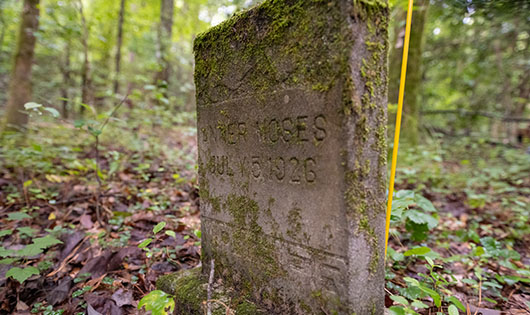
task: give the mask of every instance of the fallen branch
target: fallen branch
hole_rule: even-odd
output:
[[[423,115],[451,114],[456,114],[462,116],[480,116],[503,121],[508,122],[530,122],[530,118],[514,117],[508,117],[497,114],[480,111],[472,111],[460,109],[448,109],[446,110],[435,110],[421,111],[420,114]]]

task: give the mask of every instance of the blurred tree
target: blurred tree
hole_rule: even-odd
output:
[[[157,85],[166,89],[168,87],[171,69],[171,65],[169,61],[169,56],[171,44],[173,23],[174,7],[174,0],[161,0],[160,13],[160,23],[158,31],[158,50],[157,54],[159,61],[159,70],[155,76],[155,80]]]
[[[31,78],[31,74],[36,38],[35,34],[38,30],[39,18],[39,0],[24,0],[23,8],[21,14],[21,20],[16,54],[15,56],[8,94],[8,100],[6,110],[6,117],[4,129],[8,130],[19,131],[24,129],[28,119],[27,115],[22,112],[24,109],[24,104],[30,101],[32,96]]]
[[[88,43],[89,37],[89,31],[84,11],[83,0],[78,0],[79,7],[78,7],[81,20],[82,30],[83,28],[81,39],[82,44],[83,48],[83,64],[81,72],[82,82],[81,86],[82,90],[81,103],[88,105],[93,105],[93,95],[91,74],[91,70],[89,58],[89,47]],[[83,113],[85,108],[86,107],[82,106],[80,111]]]
[[[429,4],[429,0],[415,0],[412,19],[409,51],[404,99],[403,116],[403,121],[402,138],[414,145],[418,143],[419,135],[419,113],[421,104],[420,100],[422,77],[422,68],[423,34],[427,19],[427,13]],[[402,10],[403,5],[399,5],[395,8],[397,10],[395,23],[394,34],[395,41],[391,50],[390,65],[389,100],[390,103],[397,103],[400,82],[401,60],[403,49],[405,30],[405,24],[406,12]]]
[[[125,10],[125,0],[120,0],[120,7],[118,24],[117,47],[116,55],[115,60],[115,73],[114,86],[113,90],[116,95],[119,91],[119,79],[120,71],[121,55],[121,51],[123,39],[123,26]]]

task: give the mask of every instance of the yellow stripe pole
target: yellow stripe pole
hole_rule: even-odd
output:
[[[393,149],[391,169],[388,200],[387,206],[386,217],[385,242],[385,256],[386,258],[388,243],[391,212],[396,168],[400,133],[402,112],[407,64],[410,35],[412,15],[413,5],[413,0],[409,0],[407,14],[405,36],[403,50],[399,91],[398,106],[395,129],[394,144]]]

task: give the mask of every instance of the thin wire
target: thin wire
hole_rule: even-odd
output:
[[[385,256],[386,258],[388,244],[390,223],[391,212],[395,178],[399,140],[401,124],[402,113],[404,93],[409,46],[410,36],[413,5],[413,0],[409,0],[407,14],[405,36],[403,50],[399,91],[398,105],[395,130],[390,179],[388,197],[386,216],[385,239]]]

